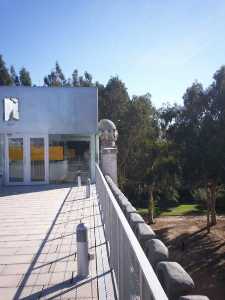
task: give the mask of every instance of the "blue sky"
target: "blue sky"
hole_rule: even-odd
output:
[[[71,76],[72,71],[77,68],[81,73],[86,70],[92,74],[95,79],[105,84],[111,76],[118,75],[126,84],[129,94],[143,94],[147,92],[151,93],[153,102],[158,108],[163,102],[181,103],[183,94],[188,86],[197,78],[205,87],[211,83],[213,74],[225,61],[225,1],[215,0],[144,0],[35,0],[0,0],[0,51],[8,65],[13,64],[17,70],[24,66],[29,70],[35,84],[42,85],[44,76],[50,72],[56,60],[58,60],[66,76]]]

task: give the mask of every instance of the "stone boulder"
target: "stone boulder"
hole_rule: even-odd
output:
[[[136,212],[137,213],[132,213],[130,216],[129,221],[130,225],[133,230],[134,232],[135,230],[135,229],[137,225],[137,224],[142,223],[144,223],[145,222],[143,218]]]
[[[146,242],[150,239],[155,238],[156,236],[154,232],[150,226],[145,223],[141,223],[137,224],[135,232],[140,244],[141,244],[142,248],[145,249]]]
[[[119,195],[118,199],[118,203],[120,206],[122,210],[123,210],[126,205],[130,204],[130,203],[127,198],[123,195]]]
[[[168,261],[169,253],[168,249],[161,240],[157,239],[151,239],[146,242],[146,246],[145,249],[146,255],[153,268],[156,269],[157,264],[162,261]]]
[[[161,282],[163,288],[168,297],[172,300],[176,300],[181,296],[187,293],[189,293],[193,290],[195,286],[193,281],[189,274],[185,271],[181,265],[176,262],[161,262],[159,263],[158,263],[156,272],[160,282]]]
[[[125,214],[128,221],[129,221],[131,215],[138,212],[137,211],[131,204],[129,204],[125,206]]]

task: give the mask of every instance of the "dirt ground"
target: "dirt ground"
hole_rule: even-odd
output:
[[[200,216],[186,216],[182,217],[160,217],[156,219],[156,223],[152,227],[156,233],[167,246],[169,248],[170,260],[179,262],[191,276],[195,282],[196,288],[193,294],[200,294],[207,295],[212,300],[225,300],[225,216],[219,216],[218,219],[217,226],[211,227],[211,231],[208,235],[205,225],[206,225],[206,217]]]

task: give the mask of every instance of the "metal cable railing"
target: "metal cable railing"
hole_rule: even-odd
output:
[[[138,241],[111,191],[98,165],[96,163],[96,188],[102,217],[105,229],[106,240],[108,241],[110,258],[110,264],[115,274],[119,299],[124,300],[132,299],[133,300],[145,299],[152,300],[168,300],[168,299],[155,273],[143,251]]]

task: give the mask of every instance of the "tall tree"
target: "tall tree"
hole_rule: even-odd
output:
[[[92,77],[92,75],[86,71],[84,73],[84,82],[83,86],[88,87],[89,87],[93,86]]]
[[[14,85],[19,86],[20,86],[20,80],[18,75],[15,70],[15,69],[13,65],[10,67],[10,72],[11,78],[13,82]]]
[[[20,70],[19,74],[19,78],[21,85],[26,86],[30,86],[32,85],[31,76],[30,78],[30,74],[24,67]]]
[[[225,128],[225,67],[221,67],[214,75],[214,82],[208,89],[204,90],[201,84],[197,82],[187,89],[183,97],[184,101],[183,107],[164,110],[164,120],[162,123],[166,129],[166,137],[175,144],[180,154],[180,161],[182,168],[182,178],[187,188],[194,190],[199,189],[205,189],[207,208],[207,226],[209,231],[211,225],[216,224],[216,210],[215,210],[217,194],[221,189],[221,184],[225,184],[224,168],[225,148],[224,134]]]
[[[100,119],[107,118],[113,121],[116,125],[119,132],[118,143],[119,154],[118,158],[119,166],[119,174],[120,178],[124,177],[123,172],[121,167],[121,160],[123,155],[126,151],[125,148],[127,148],[126,141],[127,132],[126,128],[126,124],[127,120],[125,115],[128,109],[129,104],[130,100],[125,84],[117,77],[111,77],[104,89],[101,89],[99,92],[100,97],[99,98],[99,103]]]
[[[67,82],[63,73],[61,67],[60,67],[58,62],[57,61],[54,68],[51,72],[51,73],[44,77],[44,84],[47,86],[60,87],[68,85],[68,82]]]
[[[72,74],[72,85],[75,87],[79,86],[79,82],[78,71],[79,70],[75,69]]]
[[[104,95],[101,100],[99,104],[100,108],[100,117],[103,118],[108,118],[114,122],[117,126],[121,127],[120,125],[122,121],[123,123],[123,118],[125,115],[126,110],[127,112],[129,101],[129,96],[127,92],[127,89],[124,83],[116,76],[111,78],[110,79],[105,87],[104,91]]]
[[[13,83],[10,75],[3,59],[2,55],[0,55],[0,85],[11,85]]]

